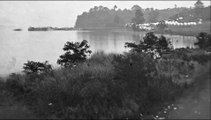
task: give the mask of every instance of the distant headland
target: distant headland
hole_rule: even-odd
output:
[[[18,28],[16,29],[12,29],[15,31],[22,31],[22,29]]]
[[[65,31],[74,30],[74,28],[72,27],[30,27],[29,26],[28,31]]]

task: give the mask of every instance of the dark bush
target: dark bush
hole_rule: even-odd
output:
[[[57,63],[65,67],[73,67],[75,65],[80,62],[84,62],[87,58],[88,53],[89,55],[91,54],[91,50],[88,50],[89,46],[87,41],[85,40],[84,39],[81,43],[77,42],[73,43],[74,42],[67,42],[64,46],[63,50],[67,52],[66,53],[60,56],[60,57],[57,61]]]
[[[161,49],[168,49],[169,45],[168,40],[167,41],[166,37],[164,37],[163,35],[159,37],[161,38],[158,39],[158,44],[160,45]]]
[[[211,35],[207,33],[202,32],[200,33],[196,36],[196,37],[198,41],[198,42],[194,44],[199,46],[200,47],[198,48],[205,49],[209,47],[211,47]]]
[[[211,61],[211,54],[195,54],[197,55],[193,55],[191,56],[192,60],[196,61],[201,64],[205,64],[209,61]]]
[[[24,84],[25,80],[23,75],[13,73],[11,74],[10,74],[6,81],[6,86],[7,90],[11,91],[13,94],[19,96],[17,95],[21,95],[25,92],[25,88]]]
[[[50,72],[52,69],[51,65],[47,62],[49,61],[46,61],[42,63],[41,62],[27,61],[27,63],[24,63],[23,70],[24,68],[24,71],[26,74],[37,73]]]
[[[156,67],[157,62],[149,55],[144,53],[139,54],[133,53],[125,56],[126,57],[116,56],[114,58],[115,74],[115,78],[114,80],[120,87],[122,91],[122,95],[120,96],[124,96],[123,99],[127,98],[128,100],[132,100],[135,105],[136,103],[136,107],[135,111],[128,106],[127,110],[128,109],[133,111],[132,113],[133,117],[131,118],[137,118],[135,117],[139,115],[136,113],[150,114],[154,114],[155,111],[157,111],[156,106],[157,108],[160,104],[162,106],[164,102],[169,101],[174,101],[176,97],[180,95],[182,90],[180,86],[174,82],[173,81],[170,77],[164,76],[158,76],[158,71]],[[123,102],[124,105],[124,99],[122,102]],[[132,60],[132,65],[131,63]]]
[[[143,37],[143,41],[139,41],[141,42],[139,44],[131,43],[126,42],[125,45],[125,47],[131,48],[132,53],[133,52],[137,52],[139,53],[143,52],[149,54],[155,58],[153,59],[157,58],[161,58],[159,57],[161,56],[167,52],[169,52],[171,50],[171,46],[169,45],[171,45],[170,41],[165,38],[164,36],[160,36],[160,38],[156,37],[153,32],[148,32],[150,33],[145,33],[147,34]]]
[[[3,78],[0,77],[0,91],[2,91],[5,89],[5,80],[4,82]],[[2,92],[0,92],[0,93],[1,93]]]

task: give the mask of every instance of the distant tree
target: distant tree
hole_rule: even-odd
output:
[[[135,17],[132,19],[132,23],[139,24],[145,23],[143,22],[145,21],[143,11],[142,13],[141,9],[137,9],[135,13]]]
[[[131,9],[132,11],[141,10],[143,9],[138,5],[134,5]]]
[[[75,28],[94,28],[101,28],[118,27],[124,27],[125,24],[131,22],[131,19],[134,17],[135,11],[130,11],[132,10],[126,9],[122,10],[115,7],[113,7],[117,9],[114,10],[112,7],[112,9],[108,9],[107,7],[99,6],[95,6],[85,13],[85,12],[82,14],[77,16],[77,19],[75,24]],[[118,16],[119,18],[119,23],[118,25],[114,23],[114,21],[118,21]],[[117,18],[116,20],[113,19]]]
[[[133,20],[133,23],[135,23],[135,15],[134,17],[136,10],[142,10],[141,6],[135,5],[132,7],[132,11],[131,9],[126,9],[122,10],[117,8],[115,11],[112,6],[112,9],[109,9],[105,7],[100,6],[96,6],[92,8],[86,13],[79,15],[78,16],[75,24],[75,28],[98,28],[102,28],[113,27],[114,25],[114,21],[115,15],[118,15],[120,19],[120,23],[119,26],[122,27],[126,24],[132,22],[132,18]],[[166,20],[170,18],[169,17],[173,16],[176,14],[180,14],[184,11],[181,11],[188,8],[182,8],[158,10],[158,9],[152,10],[154,9],[150,8],[142,12],[144,13],[145,21],[146,19],[148,23],[149,17],[149,13],[152,11],[157,11],[159,14],[157,18],[155,17],[157,13],[156,12],[154,18],[159,19],[156,21],[160,21],[166,19]],[[203,11],[203,14],[199,14],[202,16],[203,21],[206,20],[210,20],[210,7],[205,7]],[[193,19],[192,16],[195,17],[195,15],[194,10],[187,10],[191,12],[191,14],[183,15],[182,16],[184,19],[184,16],[188,17],[192,17],[190,18]],[[155,19],[153,19],[153,17],[149,19],[153,21],[155,21]]]
[[[168,49],[169,44],[167,38],[166,40],[166,36],[165,38],[162,34],[161,36],[158,40],[159,46],[160,44],[161,49]]]
[[[202,2],[200,1],[202,0],[196,0],[198,1],[194,4],[195,8],[203,8],[204,6]]]
[[[145,44],[149,46],[155,45],[157,43],[158,37],[156,36],[155,35],[153,32],[148,32],[150,33],[146,33],[146,34],[143,38]]]
[[[209,47],[211,47],[211,35],[204,32],[200,32],[202,33],[199,33],[196,37],[198,41],[198,42],[194,44],[199,46],[200,47],[198,48],[205,49]]]
[[[76,43],[71,42],[67,42],[64,46],[63,50],[67,52],[66,53],[60,56],[60,57],[57,61],[57,63],[65,67],[74,67],[72,66],[77,64],[77,63],[85,61],[87,59],[87,55],[90,55],[91,54],[91,50],[88,50],[90,46],[89,46],[87,41],[85,40],[84,39],[81,43],[79,42],[74,42]]]
[[[150,8],[146,8],[145,11],[150,11],[151,9]]]
[[[119,16],[117,15],[115,15],[114,20],[114,25],[116,26],[120,26],[121,20]]]
[[[200,1],[202,0],[196,0],[198,1],[194,4],[195,8],[194,11],[195,9],[195,13],[197,18],[201,18],[203,13],[202,13],[204,6],[202,2]]]
[[[115,4],[113,8],[115,11],[117,8],[117,6]]]
[[[159,12],[157,11],[151,11],[148,16],[148,20],[150,23],[154,23],[158,21]]]
[[[202,18],[202,17],[203,11],[202,13],[203,9],[204,8],[196,8],[194,9],[196,18]]]
[[[33,73],[39,73],[48,72],[52,70],[52,66],[47,62],[49,61],[46,61],[42,63],[41,62],[27,61],[27,63],[24,63],[23,70],[24,68],[24,72],[28,74]]]

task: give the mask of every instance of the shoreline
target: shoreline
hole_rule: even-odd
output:
[[[201,32],[197,30],[195,32],[194,29],[188,30],[179,30],[182,28],[177,28],[174,30],[175,29],[171,29],[171,31],[159,32],[161,31],[153,30],[143,30],[135,31],[131,29],[123,28],[125,27],[111,28],[70,28],[72,27],[68,28],[59,28],[49,27],[51,28],[45,27],[33,27],[33,29],[27,29],[28,32],[33,32],[46,31],[44,32],[53,31],[103,31],[120,32],[134,32],[138,33],[143,32],[145,33],[150,32],[154,32],[156,34],[162,34],[173,35],[190,36],[194,37],[199,33]],[[209,29],[207,30],[202,30],[202,32],[205,32],[210,34],[211,32]],[[22,29],[21,30],[22,32]]]
[[[167,32],[169,31],[162,32],[155,30],[144,30],[134,31],[130,29],[124,28],[82,28],[78,29],[79,28],[73,30],[80,31],[104,31],[119,32],[131,32],[138,33],[142,32],[145,33],[150,32],[154,32],[156,34],[161,34],[174,35],[189,36],[193,37],[197,36],[198,33],[200,33],[200,31],[175,31]],[[209,33],[211,32],[206,32]]]

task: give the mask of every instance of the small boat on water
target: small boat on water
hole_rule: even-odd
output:
[[[22,31],[22,29],[14,29],[14,31]]]

